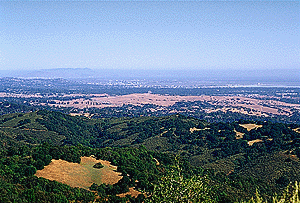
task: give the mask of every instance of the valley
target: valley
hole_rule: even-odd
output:
[[[30,201],[51,202],[48,198],[54,198],[56,202],[62,201],[85,202],[150,202],[168,189],[158,192],[159,188],[168,187],[174,178],[183,184],[205,185],[198,193],[212,202],[237,202],[250,201],[258,189],[264,200],[270,200],[276,193],[280,199],[285,194],[283,188],[288,187],[290,182],[300,181],[300,177],[297,173],[300,169],[299,158],[300,154],[299,135],[300,122],[299,89],[295,88],[230,87],[192,88],[170,88],[172,89],[108,87],[91,84],[78,84],[73,81],[50,79],[5,79],[0,96],[0,143],[2,147],[0,151],[0,184],[5,185],[3,194],[8,194],[8,187],[17,196],[0,195],[0,200],[15,199],[22,202]],[[95,163],[101,163],[101,168],[94,168]],[[24,83],[20,88],[16,83]],[[53,188],[59,188],[62,193]]]
[[[3,107],[0,112],[12,112],[16,105],[23,109],[23,112],[41,109],[45,109],[58,111],[73,115],[84,116],[95,118],[153,116],[159,116],[170,115],[178,113],[213,122],[214,120],[228,122],[237,121],[241,119],[252,120],[263,120],[299,123],[300,101],[300,95],[299,88],[287,87],[223,87],[181,88],[125,87],[116,85],[112,87],[107,84],[97,84],[86,82],[76,82],[71,80],[59,79],[23,79],[7,78],[0,80],[2,87],[0,90],[0,103]]]

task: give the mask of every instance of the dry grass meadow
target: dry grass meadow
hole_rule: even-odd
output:
[[[300,110],[300,106],[297,104],[292,104],[274,100],[263,100],[259,99],[240,96],[210,96],[206,95],[196,96],[163,95],[159,94],[143,93],[134,93],[136,94],[120,95],[94,94],[89,94],[84,96],[90,97],[87,99],[83,98],[77,99],[71,99],[67,101],[54,100],[50,100],[56,103],[55,104],[45,103],[41,103],[41,105],[46,105],[58,107],[69,107],[81,109],[86,108],[97,108],[114,107],[118,107],[129,104],[138,106],[142,106],[146,104],[152,104],[164,107],[172,106],[177,102],[200,101],[207,102],[214,106],[223,106],[223,108],[211,108],[203,109],[208,113],[217,111],[232,112],[238,112],[244,114],[260,116],[278,115],[290,115],[293,111],[290,109],[295,109]]]
[[[147,93],[133,93],[135,94],[121,95],[95,94],[66,94],[60,95],[61,98],[78,96],[83,98],[64,100],[57,99],[58,95],[49,96],[49,103],[39,103],[39,105],[47,105],[57,107],[67,107],[80,109],[89,108],[94,108],[117,107],[130,104],[131,105],[142,106],[146,104],[153,104],[162,107],[166,107],[174,105],[177,102],[201,101],[206,102],[216,107],[214,107],[203,109],[206,113],[210,113],[218,111],[227,112],[237,112],[243,114],[261,116],[267,117],[271,115],[285,115],[287,116],[292,115],[292,111],[295,110],[300,111],[300,105],[296,104],[279,101],[277,97],[259,96],[255,95],[243,96],[207,96],[209,95],[193,96],[167,95]],[[26,94],[6,93],[0,92],[0,98],[41,98],[41,94]]]
[[[245,128],[249,131],[253,129],[256,129],[262,127],[262,125],[252,124],[238,124],[241,126]]]
[[[51,180],[55,180],[62,183],[67,184],[73,187],[78,187],[88,189],[93,183],[100,184],[104,183],[109,184],[114,184],[118,182],[122,177],[119,173],[115,171],[118,167],[110,165],[110,162],[101,160],[97,160],[91,157],[81,157],[81,164],[73,163],[62,160],[52,160],[52,162],[42,170],[38,170],[35,175],[38,177],[42,177]],[[104,168],[99,169],[93,168],[94,164],[99,163],[100,161]]]

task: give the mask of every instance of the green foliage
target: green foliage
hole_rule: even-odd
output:
[[[43,119],[37,119],[37,122],[46,127],[49,131],[53,131],[57,133],[65,136],[64,144],[75,145],[80,143],[82,144],[89,145],[89,141],[93,138],[94,132],[95,134],[93,126],[90,125],[82,119],[77,117],[73,117],[68,115],[57,112],[51,112],[43,110],[42,111],[38,111],[37,114],[43,116]]]
[[[0,115],[7,114],[19,113],[23,113],[33,111],[37,109],[37,108],[31,106],[25,105],[18,100],[14,101],[16,102],[10,102],[6,101],[0,102]],[[21,115],[23,114],[18,114]],[[1,124],[1,119],[0,122]]]
[[[237,123],[211,123],[180,115],[159,117],[92,119],[73,117],[57,112],[41,111],[26,114],[13,114],[0,117],[0,139],[2,147],[0,151],[0,176],[2,183],[0,183],[10,190],[3,189],[3,194],[9,194],[2,197],[3,202],[20,198],[19,202],[34,201],[43,201],[49,197],[61,202],[74,200],[75,193],[88,195],[89,194],[76,190],[72,196],[58,193],[55,189],[49,191],[42,187],[29,185],[38,180],[31,179],[35,171],[43,168],[50,163],[51,159],[63,159],[71,162],[80,163],[80,157],[94,155],[99,159],[111,161],[115,165],[125,178],[114,186],[103,185],[93,186],[104,198],[111,198],[110,201],[123,201],[113,195],[127,191],[129,186],[152,193],[153,190],[170,191],[169,186],[180,188],[175,192],[186,191],[181,198],[185,201],[184,196],[195,197],[188,191],[198,191],[197,195],[207,190],[215,196],[213,197],[202,195],[203,202],[207,196],[209,201],[230,202],[248,200],[255,194],[255,190],[259,189],[262,198],[268,200],[274,192],[279,193],[291,181],[299,181],[300,161],[295,157],[300,155],[300,134],[292,130],[300,126],[288,124],[265,122],[260,122],[262,127],[248,131]],[[179,172],[170,166],[176,164],[175,157],[179,157],[179,166],[183,169]],[[241,139],[235,139],[235,131],[243,132],[245,136]],[[254,139],[261,139],[261,142],[249,146],[247,142]],[[163,181],[171,183],[163,186]],[[249,123],[249,121],[240,121],[244,123]],[[49,140],[50,144],[44,143]],[[167,197],[162,195],[158,198]]]
[[[17,125],[18,127],[21,126],[22,126],[31,122],[31,120],[29,119],[23,119],[25,120],[20,120]]]
[[[158,183],[154,185],[154,189],[149,198],[144,201],[147,202],[170,202],[175,203],[188,202],[186,203],[193,202],[212,202],[210,203],[216,202],[213,192],[209,183],[210,182],[207,177],[193,176],[189,178],[186,178],[182,175],[181,170],[178,166],[169,172],[167,176],[162,177]]]
[[[161,173],[162,166],[156,166],[156,162],[153,158],[154,154],[148,151],[143,147],[138,148],[109,148],[97,149],[93,150],[96,157],[100,159],[111,161],[113,165],[118,166],[118,171],[122,172],[123,176],[129,176],[130,180],[128,184],[130,186],[135,186],[137,183],[137,187],[148,190],[151,188],[151,182],[156,181]],[[138,183],[134,182],[138,179]]]
[[[299,186],[300,186],[298,182],[295,182],[295,183],[288,186],[281,195],[276,195],[276,194],[270,198],[272,200],[270,201],[269,201],[263,198],[259,193],[260,192],[256,192],[256,196],[252,198],[250,198],[252,199],[246,202],[249,203],[266,203],[270,202],[275,203],[298,203],[300,202],[299,193]],[[240,202],[243,203],[247,203],[244,201]]]
[[[97,163],[92,167],[97,168],[103,168],[104,167],[101,163]]]

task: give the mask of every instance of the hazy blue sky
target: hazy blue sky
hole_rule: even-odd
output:
[[[17,69],[77,68],[93,68],[136,69],[140,68],[147,69],[171,69],[192,68],[196,69],[209,68],[227,68],[242,69],[265,68],[300,69],[300,25],[300,10],[299,1],[276,2],[272,1],[222,1],[214,2],[208,1],[154,2],[135,2],[59,1],[26,1],[6,1],[0,0],[0,70]]]

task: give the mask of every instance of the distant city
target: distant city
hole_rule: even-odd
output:
[[[61,78],[70,80],[74,80],[80,83],[97,85],[112,86],[119,86],[131,88],[184,88],[229,87],[300,87],[299,83],[300,79],[300,69],[281,70],[277,69],[271,70],[266,69],[240,70],[219,70],[215,69],[211,70],[206,69],[202,70],[190,70],[186,69],[178,70],[136,70],[132,69],[128,70],[120,69],[121,70],[113,69],[109,70],[103,69],[75,68],[70,68],[68,69],[51,69],[37,70],[15,71],[11,70],[5,71],[0,71],[0,77],[14,77],[28,79],[50,79]]]

